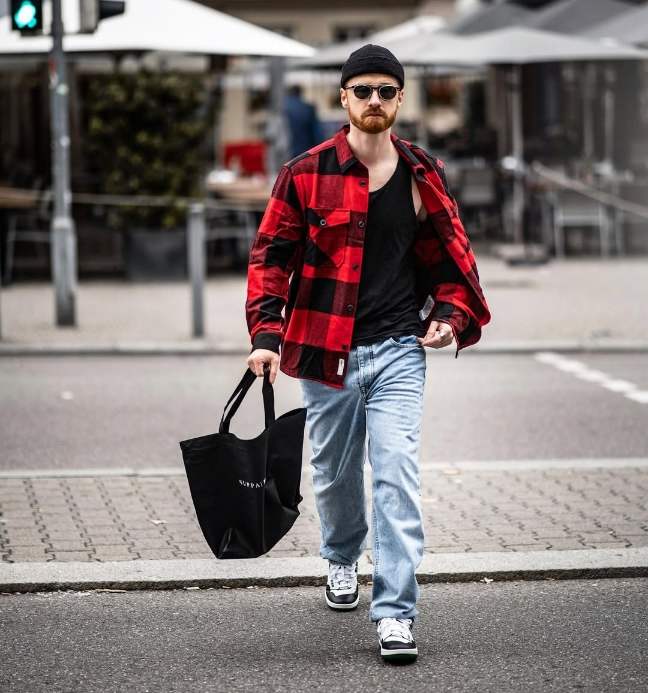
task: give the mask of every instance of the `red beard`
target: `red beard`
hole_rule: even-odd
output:
[[[371,114],[365,113],[359,117],[350,112],[350,120],[359,130],[372,134],[376,134],[386,130],[394,123],[396,116],[396,111],[389,115],[383,113]]]

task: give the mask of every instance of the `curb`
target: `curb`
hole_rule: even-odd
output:
[[[56,344],[0,344],[0,356],[60,356],[139,355],[143,356],[204,355],[237,356],[250,354],[250,347],[244,347],[240,344],[220,345],[201,342],[105,342],[107,343],[83,344],[60,343]],[[648,353],[648,340],[608,340],[604,342],[581,340],[557,340],[552,342],[540,341],[504,341],[481,345],[476,345],[462,353],[485,354],[526,354],[544,351],[553,351],[567,353]],[[442,355],[451,351],[439,349],[428,349],[427,354]]]
[[[30,593],[47,591],[109,589],[132,590],[205,588],[323,586],[326,582],[326,563],[321,557],[278,558],[263,557],[255,559],[221,561],[214,559],[143,560],[104,562],[0,563],[0,593]],[[419,584],[447,582],[638,577],[648,577],[648,546],[639,548],[514,552],[494,552],[442,554],[427,554],[416,571]],[[358,575],[361,585],[371,581],[372,565],[364,554],[359,561]]]

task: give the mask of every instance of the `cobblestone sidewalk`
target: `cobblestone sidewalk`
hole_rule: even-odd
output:
[[[477,468],[423,464],[421,468],[422,502],[425,519],[426,552],[434,553],[587,549],[648,546],[648,465],[613,465],[569,468],[545,466],[512,468],[509,464],[497,469],[487,464]],[[145,559],[212,558],[198,526],[185,476],[180,472],[139,475],[94,474],[90,475],[29,476],[0,478],[0,553],[2,562],[85,561],[107,561]],[[301,514],[290,533],[266,556],[281,557],[318,556],[320,524],[316,514],[309,469],[305,465],[302,481]],[[369,472],[366,476],[368,502],[371,503]]]

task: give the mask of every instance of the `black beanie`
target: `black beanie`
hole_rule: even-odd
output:
[[[399,81],[399,85],[402,89],[404,82],[404,70],[401,64],[391,51],[381,46],[373,44],[367,44],[352,52],[342,67],[340,86],[344,87],[345,83],[349,78],[359,74],[370,73],[376,73],[389,74]]]

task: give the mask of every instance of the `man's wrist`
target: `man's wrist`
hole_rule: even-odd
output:
[[[281,335],[271,332],[263,332],[256,334],[252,342],[251,352],[257,349],[265,349],[276,352],[278,355],[280,352]]]

